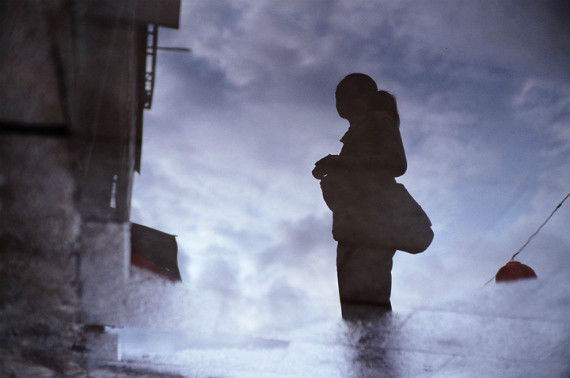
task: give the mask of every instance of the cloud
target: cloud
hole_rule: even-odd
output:
[[[141,223],[177,234],[180,247],[191,257],[186,285],[193,290],[214,291],[224,298],[229,324],[250,327],[276,319],[293,323],[307,319],[285,314],[294,305],[314,316],[337,309],[330,306],[336,299],[335,243],[330,235],[330,213],[322,199],[318,182],[309,175],[316,159],[341,150],[339,140],[348,125],[335,114],[334,89],[339,79],[353,70],[368,73],[397,96],[402,118],[401,128],[410,170],[401,179],[431,217],[437,234],[431,249],[419,256],[397,255],[394,270],[394,297],[396,306],[413,305],[434,292],[444,296],[480,286],[512,253],[565,192],[569,181],[568,87],[561,72],[569,66],[564,25],[544,4],[430,2],[298,1],[277,4],[269,1],[217,1],[184,1],[181,31],[161,30],[160,45],[191,47],[192,54],[159,53],[154,109],[145,114],[142,175],[136,177],[132,215]],[[528,250],[528,259],[542,271],[556,271],[570,242],[566,236],[567,213],[561,213]],[[540,248],[553,252],[540,261]]]
[[[563,75],[565,71],[562,61],[566,61],[568,56],[567,35],[559,34],[562,30],[551,27],[553,22],[558,16],[547,3],[528,3],[483,1],[475,3],[454,3],[446,2],[413,4],[414,12],[406,12],[405,20],[400,24],[399,32],[410,37],[417,49],[421,46],[433,54],[445,54],[446,61],[490,67],[498,67],[517,72],[528,72],[545,75]]]
[[[551,139],[547,146],[542,152],[543,156],[548,157],[568,156],[570,145],[570,104],[570,85],[567,83],[561,85],[547,80],[542,80],[533,78],[529,78],[524,84],[518,94],[514,98],[512,103],[513,109],[517,114],[518,120],[527,124],[532,127],[539,133],[548,135]]]
[[[421,77],[431,76],[435,79],[444,78],[456,69],[464,67],[489,67],[496,70],[546,74],[565,73],[568,50],[567,37],[554,27],[558,13],[553,13],[548,4],[538,3],[519,4],[514,2],[463,4],[443,2],[419,4],[415,2],[323,1],[302,2],[294,1],[277,5],[270,1],[259,1],[254,4],[231,1],[197,2],[183,2],[183,20],[181,31],[165,31],[162,41],[167,44],[177,44],[191,47],[195,62],[206,62],[212,72],[219,72],[226,78],[228,86],[236,89],[251,101],[291,101],[300,97],[325,106],[323,89],[330,88],[331,77],[335,82],[351,71],[365,71],[378,78],[382,84],[390,87],[404,84],[408,90]],[[291,89],[291,83],[303,87],[308,96],[304,98]],[[203,67],[188,65],[187,69],[202,72]]]
[[[213,290],[226,296],[233,296],[237,294],[239,290],[238,273],[238,268],[234,262],[230,261],[231,251],[224,250],[222,253],[217,253],[215,258],[213,258],[207,261],[199,278],[195,286],[198,290],[206,288],[205,289]]]

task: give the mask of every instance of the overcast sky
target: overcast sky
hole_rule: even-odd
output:
[[[396,94],[402,121],[401,132],[408,159],[408,172],[400,179],[430,216],[436,236],[429,250],[418,256],[398,252],[394,260],[392,302],[396,311],[478,290],[532,234],[570,190],[570,5],[551,1],[452,1],[292,0],[288,1],[182,0],[180,30],[159,29],[159,46],[191,47],[192,53],[159,51],[153,107],[145,113],[141,175],[135,178],[131,220],[178,236],[180,266],[185,285],[192,291],[216,292],[228,306],[253,317],[263,314],[267,322],[301,321],[337,311],[336,244],[331,236],[331,213],[323,202],[318,181],[310,175],[315,161],[327,154],[338,154],[348,124],[335,113],[334,92],[337,82],[350,72],[364,72],[375,79],[379,87]],[[566,203],[518,258],[535,269],[539,278],[568,273],[570,266],[570,203]],[[254,307],[258,313],[241,310]]]

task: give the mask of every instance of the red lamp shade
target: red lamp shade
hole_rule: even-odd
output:
[[[507,264],[499,269],[495,277],[496,282],[502,282],[519,280],[520,279],[537,278],[537,276],[533,269],[528,266],[517,261],[509,261]]]

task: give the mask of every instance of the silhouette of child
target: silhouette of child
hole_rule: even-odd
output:
[[[376,83],[367,74],[353,73],[341,80],[336,89],[336,106],[339,116],[349,121],[349,128],[342,138],[343,147],[338,155],[328,155],[317,162],[312,173],[315,178],[320,179],[325,201],[333,213],[333,237],[338,231],[339,223],[335,218],[342,208],[359,206],[366,207],[375,206],[378,186],[395,184],[395,178],[404,174],[408,166],[399,130],[399,118],[396,102],[392,95],[384,91],[378,91]],[[384,311],[391,311],[391,278],[392,260],[396,251],[394,247],[372,245],[356,236],[345,240],[334,237],[338,241],[337,254],[337,271],[340,300],[344,318],[348,317],[348,309],[357,306],[367,306],[371,305]],[[361,228],[372,227],[362,223]]]

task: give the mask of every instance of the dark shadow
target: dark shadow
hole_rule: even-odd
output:
[[[353,73],[341,80],[336,89],[336,108],[339,116],[349,122],[349,129],[341,139],[343,146],[338,155],[329,155],[316,162],[312,175],[321,181],[324,200],[333,213],[332,237],[338,242],[337,253],[337,269],[339,292],[343,318],[348,320],[363,316],[368,312],[372,315],[391,310],[391,274],[393,255],[399,250],[414,254],[422,252],[430,245],[433,235],[429,218],[403,185],[396,182],[395,178],[403,175],[407,169],[407,161],[399,129],[400,119],[394,96],[383,90],[379,90],[374,80],[365,74]]]
[[[370,306],[356,306],[343,308],[343,318],[345,315],[344,309],[351,311],[345,314],[351,317],[346,323],[347,327],[345,336],[349,345],[347,358],[351,369],[346,376],[353,377],[398,377],[400,376],[397,364],[398,359],[392,355],[393,352],[387,344],[389,336],[395,330],[395,323],[392,314],[388,311],[383,311],[378,308],[370,308]]]

